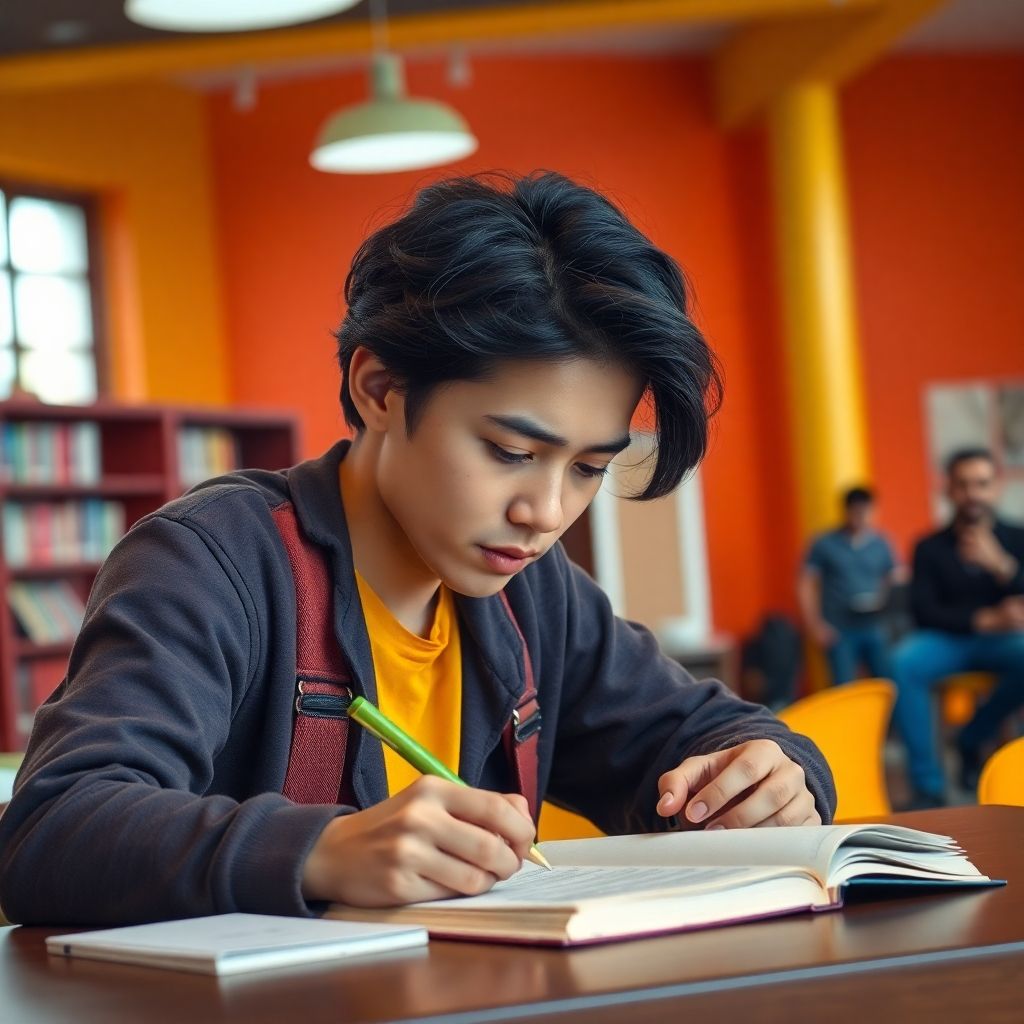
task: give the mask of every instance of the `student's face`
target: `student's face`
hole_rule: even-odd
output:
[[[502,364],[491,380],[447,383],[430,395],[410,437],[405,432],[404,397],[390,390],[386,398],[389,414],[377,464],[377,485],[383,502],[416,553],[429,569],[458,594],[481,597],[498,593],[512,576],[543,555],[581,514],[597,493],[609,462],[628,439],[630,419],[643,391],[639,381],[624,369],[579,358],[570,362],[514,361]]]
[[[950,475],[948,485],[948,495],[955,510],[956,516],[961,522],[970,523],[978,522],[991,516],[999,497],[1000,486],[995,467],[991,461],[985,458],[971,458],[959,462],[953,469]]]

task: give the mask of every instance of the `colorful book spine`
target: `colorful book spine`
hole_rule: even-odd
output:
[[[102,475],[100,430],[97,422],[85,421],[67,423],[17,421],[4,423],[0,437],[0,480],[11,483],[60,484],[68,483],[88,485],[98,482]]]
[[[3,423],[0,427],[0,482],[11,482],[14,478],[14,423]]]
[[[31,563],[39,565],[48,565],[53,563],[53,506],[47,503],[34,503],[28,506],[29,559]]]
[[[85,610],[83,601],[68,581],[62,580],[30,581],[13,581],[8,588],[8,603],[25,636],[36,644],[69,643],[76,637],[83,623]]]
[[[71,481],[78,484],[89,485],[99,481],[102,474],[101,437],[99,424],[89,421],[83,421],[71,425],[69,433],[69,451],[68,470]]]
[[[15,619],[25,637],[36,643],[45,643],[52,642],[55,631],[46,613],[35,599],[31,587],[26,583],[12,583],[8,589],[8,602]]]
[[[10,567],[21,567],[27,564],[30,556],[28,536],[27,518],[25,506],[19,503],[9,501],[4,503],[2,516],[4,559]]]
[[[101,562],[126,532],[126,512],[122,501],[91,499],[48,502],[5,502],[3,508],[3,548],[5,561],[11,567],[63,565],[85,562]]]
[[[183,486],[190,487],[210,478],[230,472],[238,468],[238,454],[236,440],[232,431],[221,427],[183,426],[178,431],[178,451],[179,473]]]

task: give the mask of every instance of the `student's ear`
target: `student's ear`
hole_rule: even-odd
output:
[[[386,399],[389,392],[393,390],[393,381],[390,373],[377,356],[368,349],[360,346],[353,352],[348,371],[348,382],[351,398],[367,429],[381,431],[387,428],[390,412]]]

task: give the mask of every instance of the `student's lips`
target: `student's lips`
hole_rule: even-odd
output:
[[[512,574],[521,570],[537,555],[537,551],[529,551],[513,547],[492,548],[480,545],[481,550],[488,565],[495,571],[501,574]]]

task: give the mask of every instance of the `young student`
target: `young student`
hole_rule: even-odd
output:
[[[540,709],[535,794],[582,813],[608,832],[808,824],[829,820],[835,801],[830,772],[814,745],[712,680],[699,683],[660,652],[648,631],[616,618],[595,582],[568,560],[557,540],[594,498],[610,460],[626,446],[637,403],[652,403],[660,443],[643,499],[665,495],[701,460],[721,387],[713,355],[689,318],[681,271],[602,196],[555,173],[516,178],[456,179],[425,188],[407,213],[363,242],[346,283],[347,312],[337,336],[343,411],[356,436],[285,472],[243,471],[208,482],[138,523],[112,553],[97,578],[65,682],[39,712],[13,800],[0,820],[0,904],[11,919],[27,923],[107,924],[235,911],[312,915],[330,901],[376,906],[483,891],[518,869],[535,831],[502,737],[530,669]],[[340,798],[300,804],[284,796],[296,713],[296,583],[276,515],[289,506],[302,533],[326,558],[333,628],[354,694],[365,695],[461,775],[470,788],[411,772],[372,737],[350,723]]]

